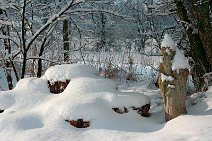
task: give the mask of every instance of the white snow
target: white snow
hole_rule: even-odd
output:
[[[205,94],[198,93],[189,97],[188,106],[188,115],[183,115],[166,123],[164,121],[164,113],[162,101],[158,90],[151,90],[146,87],[144,82],[138,82],[129,87],[125,85],[119,86],[119,90],[116,90],[116,85],[114,81],[102,78],[96,76],[96,72],[91,66],[75,65],[62,65],[60,70],[58,66],[51,67],[42,78],[26,78],[21,80],[17,83],[16,88],[10,91],[0,91],[0,109],[6,110],[0,114],[0,136],[2,141],[39,141],[43,140],[48,141],[64,141],[68,140],[79,141],[154,141],[180,141],[194,141],[199,140],[207,141],[211,140],[212,136],[211,132],[212,126],[211,117],[212,119],[212,86]],[[147,118],[138,115],[136,111],[130,109],[128,113],[120,114],[116,113],[111,109],[114,107],[122,107],[138,106],[149,103],[151,98],[151,108],[150,110],[151,116]],[[53,79],[55,74],[55,80],[64,80],[66,75],[71,80],[65,91],[60,94],[55,95],[50,93],[47,84],[48,79]],[[76,128],[64,121],[67,119],[77,119],[82,118],[91,122],[91,126],[84,129]],[[64,75],[59,75],[59,69]]]
[[[0,34],[0,39],[11,39],[9,36],[1,35]]]
[[[6,4],[5,0],[0,0],[0,8],[4,10],[5,10],[6,6]]]
[[[85,0],[75,0],[75,3],[78,3],[85,2]]]
[[[168,84],[168,86],[166,87],[174,89],[176,87],[174,85]]]
[[[163,57],[161,55],[160,60],[160,61],[158,62],[163,63]]]
[[[171,55],[171,53],[168,47],[166,50],[166,51],[168,55]]]
[[[13,24],[11,22],[7,21],[0,20],[0,25],[6,25],[11,26]]]
[[[162,82],[167,81],[173,81],[175,79],[171,76],[166,76],[165,74],[161,73],[161,78]]]
[[[163,42],[162,40],[161,47],[164,48],[168,48],[172,50],[175,50],[175,44],[173,40],[170,36],[169,34],[165,34],[164,37]],[[168,52],[167,51],[167,53],[168,53]]]
[[[25,114],[25,115],[21,117],[16,119],[16,124],[19,129],[27,130],[30,129],[42,128],[44,126],[42,120],[41,120],[39,115],[35,114],[27,114],[29,113]]]
[[[172,70],[176,70],[179,74],[179,70],[182,69],[189,69],[189,65],[188,60],[184,55],[179,49],[175,47],[175,43],[174,42],[170,36],[169,34],[165,34],[164,37],[163,42],[162,40],[161,46],[162,48],[166,48],[166,50],[165,50],[169,56],[171,54],[170,50],[174,50],[176,51],[175,55],[173,59],[172,68]],[[167,78],[163,76],[165,75],[162,75],[163,78],[165,78],[161,80],[165,80]]]
[[[184,55],[179,49],[176,49],[176,51],[175,55],[173,59],[172,68],[172,70],[176,70],[179,74],[179,70],[182,69],[189,69],[189,65],[188,60]]]
[[[44,76],[43,77],[48,80],[55,82],[56,81],[65,81],[67,79],[71,80],[72,79],[78,77],[84,77],[93,75],[97,75],[97,70],[94,68],[90,66],[86,65],[80,65],[75,64],[71,65],[58,65],[51,67],[46,71]]]
[[[149,38],[145,41],[145,45],[144,50],[146,54],[150,55],[155,54],[159,54],[159,45],[157,41],[155,41],[157,40],[153,38]]]

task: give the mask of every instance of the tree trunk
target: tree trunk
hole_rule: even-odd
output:
[[[26,35],[25,26],[25,18],[26,4],[26,0],[24,0],[23,10],[22,17],[22,30],[21,28],[22,32],[22,40],[23,44],[22,42],[23,47],[23,51],[22,49],[23,53],[23,59],[22,66],[21,79],[23,79],[25,75],[26,70],[27,56],[28,48],[27,50],[26,46],[25,33]]]
[[[37,77],[41,77],[42,73],[42,59],[40,58],[38,60],[38,66],[37,73]],[[39,53],[39,57],[41,57],[40,55]],[[40,50],[40,52],[41,52],[41,51]]]
[[[43,55],[44,50],[46,42],[48,38],[46,34],[45,36],[40,49],[39,56],[40,57]],[[38,60],[38,66],[37,77],[41,77],[42,73],[42,59],[40,58]]]
[[[6,58],[4,65],[5,69],[5,73],[8,85],[8,89],[10,90],[13,89],[13,85],[11,73],[11,62],[9,58]],[[9,41],[9,39],[4,39],[4,42],[5,50],[9,56],[10,53],[11,55],[11,47]],[[3,35],[7,36],[6,35],[6,32],[3,31]]]
[[[160,63],[159,70],[159,85],[162,97],[164,102],[165,116],[165,120],[168,121],[180,115],[185,114],[187,113],[186,108],[186,85],[189,72],[188,69],[180,69],[178,73],[174,70],[172,70],[172,65],[173,59],[175,55],[176,51],[172,50],[170,50],[170,54],[169,55],[166,51],[167,48],[166,47],[162,47],[161,51],[163,56],[163,63]],[[162,75],[164,75],[168,77],[172,77],[173,78],[172,80],[168,79],[169,80],[166,79],[164,80]]]
[[[103,12],[102,14],[101,12],[101,27],[102,25],[101,30],[101,49],[105,49],[103,50],[108,51],[108,50],[109,49],[105,48],[106,42],[106,35],[105,31],[106,21],[106,17]]]
[[[192,9],[193,13],[194,16],[197,21],[196,22],[196,26],[199,32],[200,37],[203,44],[203,47],[206,53],[206,57],[209,63],[210,70],[211,72],[212,64],[212,30],[210,14],[210,8],[211,0],[205,1],[207,0],[203,1],[195,0],[191,0],[192,5]]]
[[[66,18],[63,22],[63,35],[64,49],[64,62],[69,62],[69,30],[68,21]]]
[[[21,78],[22,80],[25,76],[26,69],[27,63],[27,52],[26,54],[24,51],[23,56],[22,69]]]
[[[5,73],[6,78],[8,86],[9,91],[10,90],[13,89],[13,85],[11,73],[11,61],[9,55],[11,54],[11,50],[10,39],[3,38],[5,39],[3,39],[4,43],[4,44],[6,55],[7,58],[6,58],[4,63]],[[9,31],[9,27],[7,26],[2,26],[2,34],[5,36],[10,36]],[[1,9],[0,15],[4,15],[3,14],[7,17],[6,11],[2,10]]]
[[[8,85],[8,89],[11,90],[13,89],[13,84],[12,80],[11,71],[6,70],[6,77]]]
[[[187,78],[189,73],[188,70],[180,70],[180,71],[178,74],[175,70],[173,73],[173,75],[175,79],[173,83],[173,84],[175,87],[174,89],[170,88],[167,89],[169,89],[167,93],[166,92],[166,97],[167,103],[165,108],[166,120],[167,121],[168,121],[180,115],[185,114],[187,113],[186,106],[186,88]]]
[[[195,63],[191,72],[196,90],[197,91],[201,91],[201,89],[204,83],[204,79],[201,77],[206,73],[211,71],[208,60],[206,56],[207,56],[206,52],[204,49],[203,43],[201,39],[199,34],[195,32],[194,31],[192,27],[187,27],[189,26],[188,24],[192,24],[188,16],[188,14],[183,2],[176,0],[175,1],[177,9],[178,17],[179,15],[180,20],[186,22],[187,24],[188,25],[183,25],[189,39],[190,45],[190,54]]]

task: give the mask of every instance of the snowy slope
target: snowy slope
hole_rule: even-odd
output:
[[[168,123],[164,123],[164,117],[162,101],[158,90],[148,90],[144,83],[137,83],[130,87],[119,86],[119,92],[116,85],[113,81],[96,76],[96,72],[91,66],[77,65],[64,65],[50,68],[42,78],[26,78],[18,82],[15,89],[8,91],[4,91],[0,92],[0,109],[6,109],[0,116],[0,141],[39,141],[43,140],[52,141],[64,141],[68,140],[79,141],[149,141],[161,140],[165,141],[176,140],[211,140],[212,136],[210,129],[212,129],[212,125],[211,121],[212,117],[212,87],[206,94],[198,94],[191,96],[188,100],[188,115],[184,115],[172,120]],[[141,116],[131,109],[129,113],[119,114],[112,110],[113,107],[120,107],[141,106],[150,102],[149,96],[151,100],[150,118],[146,118]],[[50,93],[47,84],[47,80],[64,80],[68,78],[71,80],[65,91],[60,94],[55,95]],[[73,127],[64,120],[77,119],[81,118],[91,121],[91,127],[82,129]],[[60,67],[62,68],[60,72]]]

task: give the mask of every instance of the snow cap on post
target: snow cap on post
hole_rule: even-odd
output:
[[[173,40],[170,36],[169,34],[166,34],[165,33],[164,38],[161,44],[161,48],[168,48],[172,50],[175,50],[175,44]]]
[[[177,71],[178,74],[179,72],[179,70],[182,69],[188,69],[189,71],[189,65],[188,60],[184,55],[178,48],[176,51],[176,53],[174,57],[172,65],[172,69],[173,71]]]

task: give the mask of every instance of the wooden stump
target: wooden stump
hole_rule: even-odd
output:
[[[0,108],[0,113],[3,113],[4,111],[5,110],[1,110]]]
[[[133,110],[137,111],[137,113],[144,117],[149,117],[150,104],[146,104],[146,105],[139,107],[132,106],[128,108],[124,107],[122,108],[115,107],[117,108],[112,108],[115,112],[121,114],[127,113],[130,111],[128,109],[132,108]]]
[[[145,117],[148,117],[149,116],[150,104],[145,104],[147,105],[142,106],[140,110],[141,111],[140,114]]]
[[[82,119],[78,119],[76,120],[66,120],[66,122],[68,122],[73,126],[77,128],[88,128],[90,125],[90,121],[85,121]]]
[[[141,107],[135,108],[137,107],[133,107],[133,110],[136,110],[141,116],[145,117],[149,117],[150,104],[147,104]]]
[[[116,113],[123,114],[124,113],[128,113],[128,109],[125,107],[121,108],[115,107],[117,108],[112,108]]]
[[[180,115],[185,114],[187,113],[186,106],[186,88],[187,80],[189,72],[188,68],[183,68],[173,69],[173,64],[175,56],[177,52],[175,51],[181,52],[176,48],[174,48],[163,46],[162,45],[161,52],[163,56],[163,61],[160,63],[159,68],[159,74],[158,79],[161,95],[163,99],[165,112],[165,117],[166,121],[168,121],[179,116]],[[178,58],[176,59],[180,59],[182,58]]]
[[[58,94],[64,91],[68,84],[69,84],[70,80],[66,80],[65,82],[59,81],[53,82],[53,83],[49,81],[48,80],[48,85],[50,89],[50,92],[54,94]]]

